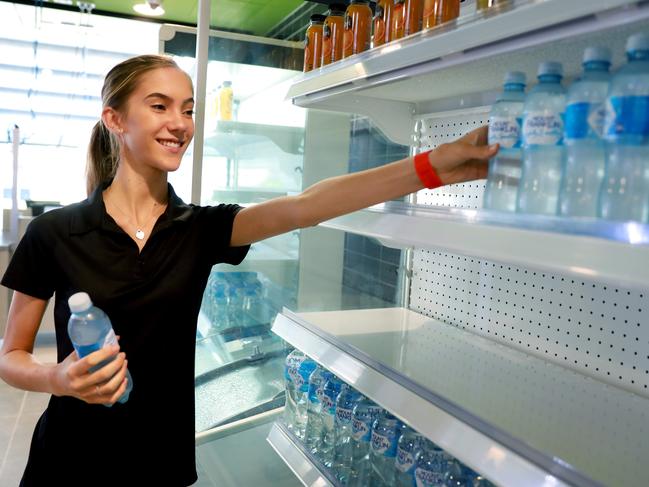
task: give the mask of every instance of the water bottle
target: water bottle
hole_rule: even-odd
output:
[[[373,424],[372,428],[371,443],[371,454],[370,458],[371,468],[370,485],[375,486],[393,486],[395,460],[397,447],[397,442],[400,435],[403,424],[394,416],[390,413],[384,410],[380,414]]]
[[[416,487],[445,487],[445,478],[447,461],[445,457],[444,452],[431,442],[425,439],[416,455],[415,464],[415,470],[414,474]]]
[[[352,446],[351,442],[352,430],[353,409],[357,402],[362,398],[361,394],[350,386],[342,388],[340,393],[337,398],[336,403],[334,429],[334,444],[333,467],[334,476],[338,479],[341,484],[346,485],[349,479],[350,473],[352,453]]]
[[[525,86],[526,78],[524,73],[516,71],[506,73],[503,91],[491,110],[489,118],[489,144],[499,143],[500,147],[498,154],[490,160],[483,204],[484,208],[496,210],[514,212],[516,208],[516,199],[520,180],[522,152],[521,147],[521,135],[522,117],[525,98]]]
[[[452,457],[449,456],[447,463],[446,471],[444,475],[444,481],[445,487],[472,487],[473,481],[472,474],[474,473],[469,469],[465,467],[458,461]]]
[[[301,352],[295,353],[295,351],[288,355],[293,357],[287,358],[286,365],[285,377],[287,388],[287,398],[286,403],[289,404],[289,395],[290,397],[290,404],[292,409],[289,413],[289,417],[285,416],[287,423],[287,427],[300,439],[304,438],[307,416],[308,392],[309,377],[316,367],[316,363]],[[292,424],[288,423],[289,418]]]
[[[335,442],[335,422],[336,400],[342,388],[347,386],[334,375],[327,380],[323,386],[322,407],[322,434],[321,438],[320,451],[317,456],[327,468],[331,468],[333,463],[334,448]]]
[[[377,405],[371,400],[363,397],[354,407],[352,417],[352,457],[350,467],[350,477],[348,482],[348,486],[355,487],[363,487],[369,485],[369,480],[371,471],[370,458],[372,425],[382,411],[381,407]]]
[[[599,203],[599,215],[604,218],[614,220],[630,220],[649,223],[649,34],[642,33],[631,36],[628,40],[626,48],[628,63],[619,70],[612,78],[607,100],[605,130],[607,153],[606,170]]]
[[[69,297],[68,302],[71,313],[68,323],[68,333],[77,355],[81,358],[104,347],[117,344],[117,339],[108,316],[100,309],[93,304],[88,294],[84,292],[78,292]],[[127,369],[126,375],[127,379],[126,390],[118,400],[119,403],[124,403],[128,400],[133,384],[131,376]],[[93,372],[103,367],[115,358],[114,357],[101,362],[89,370]]]
[[[605,168],[605,150],[603,134],[605,115],[605,102],[609,86],[611,53],[609,49],[604,47],[590,47],[585,50],[583,60],[584,73],[568,90],[564,134],[565,158],[559,200],[559,214],[563,216],[586,217],[596,217],[598,199]]]
[[[539,83],[531,90],[526,99],[523,116],[523,164],[517,199],[517,211],[523,213],[556,215],[560,185],[563,154],[562,144],[564,128],[565,91],[561,84],[562,74],[562,64],[555,62],[545,62],[540,64],[538,72]]]
[[[403,431],[397,443],[397,451],[395,461],[395,485],[398,487],[413,487],[415,483],[414,475],[416,455],[424,441],[424,437],[411,428],[406,426]]]
[[[323,429],[322,422],[322,407],[323,387],[325,382],[334,375],[323,368],[319,366],[311,373],[309,380],[308,401],[307,408],[307,422],[305,430],[305,437],[304,442],[307,449],[312,453],[317,456],[319,452]]]
[[[293,381],[293,377],[296,375],[295,371],[306,358],[305,354],[299,350],[295,349],[286,356],[284,374],[285,384],[285,397],[284,422],[288,430],[294,432],[296,420],[296,404],[297,400],[296,387]]]

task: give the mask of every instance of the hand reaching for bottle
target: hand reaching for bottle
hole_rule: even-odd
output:
[[[59,396],[70,396],[75,397],[90,404],[97,404],[112,405],[126,392],[127,382],[126,374],[127,366],[127,361],[123,352],[119,352],[119,345],[112,345],[91,353],[79,360],[76,350],[54,367],[51,381],[54,395]],[[90,370],[103,362],[115,357],[98,370],[92,371]]]
[[[487,178],[488,160],[497,153],[499,148],[497,144],[487,146],[488,136],[488,129],[486,125],[468,133],[453,142],[440,145],[429,154],[429,160],[441,180],[445,185],[479,179]]]

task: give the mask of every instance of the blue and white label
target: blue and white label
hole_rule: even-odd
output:
[[[352,422],[352,435],[355,440],[359,442],[369,442],[371,438],[371,429],[370,425],[360,419],[354,418]]]
[[[491,116],[489,120],[489,144],[499,143],[502,148],[519,148],[521,145],[521,133],[522,119],[515,117],[505,117]]]
[[[381,455],[394,458],[396,455],[396,441],[392,438],[380,434],[375,431],[372,431],[371,438],[371,447],[374,452]]]
[[[295,372],[307,358],[302,355],[297,356],[290,353],[286,360],[285,371],[285,378],[288,380],[292,380],[291,371]]]
[[[565,118],[565,139],[603,138],[604,126],[606,115],[606,108],[604,104],[600,103],[590,103],[585,102],[581,103],[574,103],[567,106]]]
[[[288,374],[290,378],[293,382],[296,390],[300,390],[305,387],[305,391],[301,391],[306,393],[306,387],[305,386],[306,382],[304,378],[300,373],[300,369],[291,366],[288,370]]]
[[[398,447],[397,451],[395,465],[398,470],[404,473],[410,471],[414,467],[415,463],[415,458],[413,453]]]
[[[316,404],[321,402],[322,390],[322,384],[313,383],[309,383],[308,396],[310,403]]]
[[[649,136],[649,96],[629,96],[625,97],[612,97],[607,100],[606,109],[606,119],[605,128],[606,138],[614,141],[622,137],[637,138],[640,143],[643,139]]]
[[[562,114],[540,111],[538,112],[527,112],[524,117],[523,126],[523,146],[529,146],[536,145],[555,146],[560,145],[563,139],[564,125]]]
[[[416,468],[415,473],[415,481],[417,487],[436,487],[444,484],[444,475],[442,472],[438,472],[421,468]]]
[[[336,423],[343,425],[347,424],[351,424],[352,418],[352,409],[337,407],[336,410]]]

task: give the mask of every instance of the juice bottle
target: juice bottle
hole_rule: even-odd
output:
[[[425,0],[424,4],[423,21],[423,28],[425,29],[430,28],[457,18],[460,12],[460,0]]]
[[[323,24],[325,20],[325,15],[315,14],[310,17],[310,23],[306,31],[305,38],[304,71],[305,72],[311,71],[312,69],[320,67],[322,56],[323,30]]]
[[[343,35],[345,8],[344,4],[335,3],[329,5],[330,9],[323,26],[323,36],[322,59],[321,65],[323,66],[342,59],[343,45]]]
[[[372,21],[372,12],[370,8],[368,0],[352,0],[345,13],[344,38],[343,57],[347,57],[364,51],[370,48]]]
[[[374,17],[374,22],[373,47],[377,47],[383,45],[391,40],[391,24],[392,12],[394,4],[394,0],[379,0],[376,6],[376,9]]]
[[[233,92],[231,85],[231,81],[224,81],[222,86],[219,91],[219,101],[218,105],[219,109],[219,119],[224,121],[228,121],[232,120]]]
[[[404,37],[420,31],[422,27],[423,7],[423,0],[405,0],[404,10],[405,14],[404,23]]]
[[[395,0],[392,12],[390,32],[390,40],[394,40],[401,39],[405,34],[406,10],[406,0]]]

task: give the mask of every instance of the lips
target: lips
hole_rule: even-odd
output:
[[[176,140],[168,139],[156,139],[158,143],[164,146],[164,147],[173,148],[180,148],[183,144],[184,142]]]

